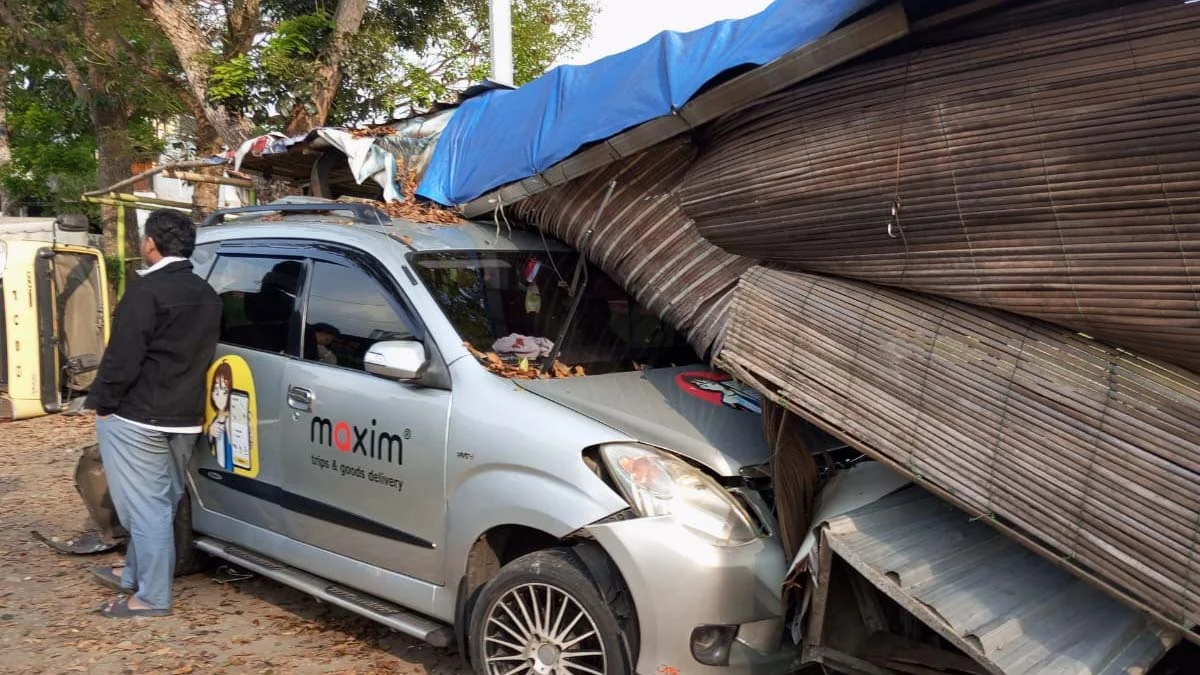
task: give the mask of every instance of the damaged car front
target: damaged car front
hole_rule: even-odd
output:
[[[767,466],[769,455],[756,392],[703,364],[684,337],[644,309],[607,275],[572,251],[546,246],[519,250],[449,250],[411,253],[408,260],[477,363],[468,366],[512,381],[508,387],[496,390],[489,403],[499,415],[508,410],[507,397],[534,397],[557,404],[561,415],[608,429],[609,441],[577,445],[577,457],[628,505],[625,510],[584,526],[576,534],[596,541],[618,569],[636,610],[637,636],[631,636],[637,672],[667,674],[709,672],[783,672],[791,662],[794,652],[784,638],[782,590],[786,565],[772,509]],[[532,455],[515,448],[505,462],[530,462]],[[531,508],[567,508],[530,495]],[[564,429],[541,414],[528,424]]]

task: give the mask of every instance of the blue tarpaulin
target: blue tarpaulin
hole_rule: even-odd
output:
[[[778,0],[758,14],[739,20],[726,20],[689,33],[663,32],[636,48],[581,66],[560,66],[516,90],[494,90],[464,101],[441,135],[417,192],[421,196],[446,205],[460,205],[506,184],[540,173],[593,141],[602,140],[681,107],[714,77],[736,66],[765,64],[832,31],[838,24],[871,4],[873,0]]]

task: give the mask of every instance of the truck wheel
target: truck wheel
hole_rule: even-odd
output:
[[[617,619],[602,598],[595,582],[575,555],[568,549],[550,549],[532,553],[512,561],[485,585],[473,608],[470,625],[470,649],[475,672],[481,675],[630,675],[631,667]]]

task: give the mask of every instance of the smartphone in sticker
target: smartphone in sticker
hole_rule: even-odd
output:
[[[252,470],[249,403],[249,396],[245,391],[234,390],[231,395],[230,405],[229,426],[228,432],[231,436],[232,453],[234,466],[246,470]]]

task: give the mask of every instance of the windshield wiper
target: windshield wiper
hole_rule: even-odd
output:
[[[542,374],[548,373],[557,359],[562,347],[571,329],[589,279],[587,267],[586,247],[594,231],[595,226],[607,205],[616,186],[616,181],[612,180],[609,185],[606,194],[587,229],[581,238],[578,249],[579,257],[576,264],[568,294],[571,299],[571,304],[563,324],[547,358],[543,363],[540,370]]]

